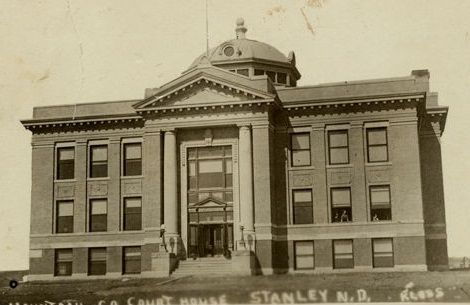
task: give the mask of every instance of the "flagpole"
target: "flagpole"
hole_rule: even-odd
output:
[[[205,4],[206,22],[206,57],[209,58],[209,40],[208,17],[208,0],[205,0]]]

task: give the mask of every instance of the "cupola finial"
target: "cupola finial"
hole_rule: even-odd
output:
[[[239,39],[244,39],[245,37],[245,33],[247,32],[247,28],[244,25],[244,19],[240,17],[236,21],[236,28],[235,30],[236,34],[236,38]]]

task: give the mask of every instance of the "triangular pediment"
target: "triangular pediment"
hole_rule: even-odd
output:
[[[151,89],[151,95],[144,100],[134,105],[137,110],[146,110],[158,108],[170,107],[219,104],[224,103],[233,103],[254,100],[274,99],[274,94],[263,91],[250,83],[251,79],[237,75],[228,71],[212,68],[207,68],[202,71],[195,70],[157,89]]]
[[[178,94],[169,98],[165,98],[158,103],[158,105],[165,106],[178,106],[202,104],[207,104],[227,102],[235,102],[256,99],[256,96],[245,95],[243,92],[232,88],[218,86],[213,84],[212,85],[204,82],[187,87]]]
[[[191,208],[222,208],[226,206],[227,204],[224,202],[214,198],[210,197],[209,197],[193,205]]]

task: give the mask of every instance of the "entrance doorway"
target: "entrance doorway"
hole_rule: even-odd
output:
[[[225,256],[229,256],[233,246],[232,243],[232,224],[202,224],[198,226],[192,226],[191,235],[191,240],[195,241],[191,248],[191,256],[204,257]]]
[[[229,257],[233,247],[233,184],[232,145],[214,146],[190,147],[187,151],[187,161],[188,167],[187,176],[188,186],[187,190],[188,232],[188,257],[201,257],[224,256]]]

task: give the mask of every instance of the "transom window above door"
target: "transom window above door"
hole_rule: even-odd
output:
[[[193,205],[208,198],[213,198],[228,203],[233,202],[233,179],[232,150],[231,146],[211,146],[207,147],[198,147],[188,148],[188,204]]]

